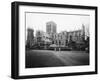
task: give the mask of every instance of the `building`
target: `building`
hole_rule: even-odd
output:
[[[75,46],[77,43],[77,46],[80,45],[84,44],[86,35],[85,33],[86,29],[85,31],[85,27],[82,23],[82,25],[81,29],[72,31],[62,31],[59,33],[57,33],[56,28],[57,27],[56,23],[55,23],[53,21],[47,22],[46,25],[46,32],[39,30],[36,31],[36,34],[34,38],[34,30],[29,28],[27,30],[27,46],[30,47],[34,46],[32,47],[36,46],[38,48],[43,48],[48,49],[46,48],[53,44],[55,44],[55,46],[62,47]]]
[[[53,34],[54,36],[53,35],[54,39],[53,37],[54,44],[58,45],[59,46],[64,46],[62,47],[66,46],[67,36],[67,32],[65,31],[62,32]]]
[[[40,45],[42,41],[43,31],[38,30],[37,32],[36,30],[36,42],[39,46]]]
[[[63,31],[59,33],[54,33],[52,37],[54,39],[52,41],[54,42],[52,43],[62,47],[67,46],[68,46],[68,44],[72,42],[79,43],[83,43],[85,39],[85,27],[86,26],[82,25],[82,28],[78,30],[71,31],[67,32],[68,31]]]
[[[53,45],[55,41],[54,36],[57,32],[57,24],[55,22],[51,21],[50,21],[46,23],[46,33],[49,34],[50,38],[50,39],[52,42]]]
[[[73,42],[79,43],[84,42],[85,38],[85,27],[86,26],[82,25],[82,28],[78,30],[68,32],[68,42],[71,41],[75,41]]]
[[[74,30],[76,31],[72,31],[68,32],[68,42],[72,41],[77,42],[82,42],[83,40],[83,31],[81,30]]]
[[[26,44],[28,47],[32,47],[32,46],[34,43],[34,30],[30,28],[28,28],[27,31],[27,39]]]
[[[42,40],[46,43],[51,43],[51,39],[49,34],[45,32],[44,32],[42,36]]]
[[[38,30],[36,33],[37,43],[40,44],[44,45],[47,44],[51,44],[52,40],[51,42],[50,35],[48,33]]]
[[[57,29],[57,24],[55,22],[51,21],[50,21],[46,23],[46,31],[48,34],[53,33],[57,33],[56,29],[57,31],[56,27]]]

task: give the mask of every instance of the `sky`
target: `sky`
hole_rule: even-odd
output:
[[[72,14],[74,15],[70,14],[72,15],[68,14],[48,14],[44,13],[46,14],[42,13],[26,13],[26,29],[29,28],[30,28],[34,29],[34,33],[36,33],[36,30],[41,30],[45,32],[46,32],[46,23],[50,21],[52,21],[56,23],[57,25],[57,31],[58,33],[62,31],[70,31],[77,30],[82,28],[82,24],[84,24],[86,28],[87,27],[89,30],[89,26],[90,16],[88,15],[89,16],[85,15],[78,15]]]

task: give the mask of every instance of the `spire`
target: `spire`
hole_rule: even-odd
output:
[[[83,23],[82,26],[82,30],[83,36],[83,40],[85,40],[85,27]]]

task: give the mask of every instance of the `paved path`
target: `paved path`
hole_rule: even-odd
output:
[[[83,65],[88,65],[89,63],[89,54],[81,51],[62,51],[58,52],[60,51],[55,51],[41,50],[29,50],[31,51],[27,51],[26,54],[26,66],[27,68],[40,67],[49,67],[64,66],[68,66]]]

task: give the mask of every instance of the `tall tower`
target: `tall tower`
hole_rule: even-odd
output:
[[[34,30],[29,28],[27,30],[27,46],[30,47],[33,45],[34,41]]]
[[[57,24],[52,21],[50,21],[46,23],[46,31],[48,34],[52,33],[56,33],[57,31],[56,30]]]

